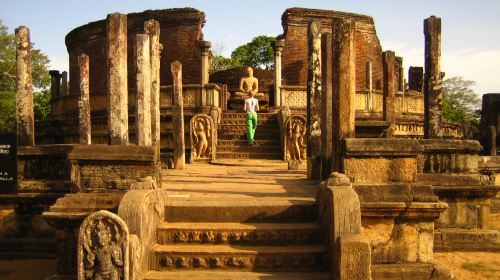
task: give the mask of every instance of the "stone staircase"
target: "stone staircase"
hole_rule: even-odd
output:
[[[197,272],[196,279],[260,279],[264,274],[266,279],[330,279],[327,271],[327,249],[319,240],[319,226],[315,220],[317,211],[315,202],[311,201],[283,201],[255,202],[255,201],[223,203],[215,201],[203,203],[169,202],[166,209],[166,221],[157,227],[157,243],[154,247],[152,269],[144,279],[188,279]]]
[[[255,146],[248,146],[246,139],[245,113],[226,112],[222,114],[221,124],[218,130],[217,155],[217,159],[282,159],[280,132],[277,120],[277,115],[274,113],[258,113],[258,124],[255,136]]]
[[[150,260],[150,269],[144,279],[152,280],[213,279],[301,279],[331,279],[328,266],[327,247],[322,243],[318,215],[315,186],[302,179],[292,179],[300,175],[287,173],[285,165],[278,170],[266,170],[253,164],[245,166],[219,166],[214,170],[210,180],[202,175],[206,173],[202,165],[195,166],[184,175],[171,169],[164,184],[170,186],[166,189],[168,198],[165,209],[165,221],[157,226],[157,237]],[[200,177],[196,185],[192,180],[196,173]],[[287,186],[280,185],[276,182],[283,181]],[[259,178],[254,178],[253,174],[261,174]]]

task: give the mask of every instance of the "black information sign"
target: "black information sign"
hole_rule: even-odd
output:
[[[16,134],[4,134],[0,133],[0,193],[17,193],[17,139]]]

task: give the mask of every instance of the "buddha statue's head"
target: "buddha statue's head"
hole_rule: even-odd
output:
[[[249,77],[253,77],[253,69],[250,67],[249,66],[246,70],[248,78]]]

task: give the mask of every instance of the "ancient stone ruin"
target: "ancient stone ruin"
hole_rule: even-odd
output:
[[[406,82],[402,56],[382,48],[376,33],[374,19],[369,16],[335,11],[295,8],[285,10],[282,17],[283,32],[273,44],[275,63],[273,71],[243,67],[209,74],[210,44],[203,36],[204,13],[190,7],[127,14],[113,13],[104,19],[75,28],[66,37],[70,65],[68,93],[68,72],[51,71],[52,112],[47,121],[33,123],[29,28],[16,28],[17,64],[17,184],[12,191],[0,194],[0,205],[12,208],[13,223],[0,227],[1,254],[21,256],[40,256],[57,260],[57,273],[49,279],[197,279],[201,274],[211,279],[434,279],[454,279],[450,270],[433,263],[434,251],[500,250],[500,232],[489,229],[490,211],[498,211],[498,172],[500,166],[497,154],[499,123],[498,94],[486,94],[483,101],[482,142],[465,138],[468,134],[461,126],[441,118],[441,18],[432,16],[424,20],[425,66],[410,66]],[[243,102],[252,91],[261,104],[254,147],[246,142]]]

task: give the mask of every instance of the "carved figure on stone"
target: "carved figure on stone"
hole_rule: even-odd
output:
[[[90,215],[81,225],[79,234],[78,253],[78,280],[85,280],[89,279],[96,280],[125,280],[129,279],[128,248],[129,238],[127,226],[120,217],[110,212],[103,210]]]
[[[259,93],[259,86],[258,79],[253,76],[253,70],[250,66],[246,70],[246,77],[242,77],[240,80],[239,85],[239,92],[237,92],[233,93],[234,97],[246,98],[250,97],[250,93],[254,93],[254,97],[259,98],[264,96],[264,94],[263,93]]]
[[[215,153],[215,128],[214,123],[211,117],[207,115],[203,114],[198,114],[193,116],[190,122],[191,150],[191,161],[202,159],[214,159]]]
[[[286,131],[285,136],[286,134],[285,146],[286,160],[296,160],[301,161],[306,159],[306,121],[304,117],[299,115],[289,117],[285,125]]]

